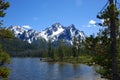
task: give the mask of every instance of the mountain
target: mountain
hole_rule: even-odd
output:
[[[20,26],[12,26],[8,28],[10,30],[14,33],[15,37],[19,38],[24,41],[28,41],[26,42],[31,43],[39,38],[35,37],[38,35],[38,32],[34,30],[30,29],[31,30],[28,30]]]
[[[38,32],[34,30],[30,29],[30,30],[24,28],[20,26],[12,26],[7,29],[11,30],[15,35],[15,37],[17,37],[23,40],[24,41],[28,41],[26,42],[31,43],[40,39],[45,39],[47,41],[51,40],[52,42],[56,42],[60,40],[63,40],[65,42],[72,44],[72,43],[74,39],[74,37],[78,39],[79,40],[83,40],[85,39],[85,35],[83,31],[80,31],[74,27],[76,26],[74,25],[73,24],[67,27],[64,26],[59,23],[54,23],[56,24],[51,25],[51,27],[47,28],[44,30],[40,32]]]

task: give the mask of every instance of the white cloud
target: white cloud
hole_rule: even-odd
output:
[[[25,25],[21,27],[28,29],[30,29],[32,28],[28,25]]]
[[[90,20],[89,23],[91,25],[95,25],[96,23],[96,21],[92,20]]]
[[[84,27],[88,27],[88,28],[92,27],[96,27],[96,21],[92,20],[90,20],[87,25],[84,25]]]

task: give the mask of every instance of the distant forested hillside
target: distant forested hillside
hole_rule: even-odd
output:
[[[40,56],[41,47],[39,42],[39,44],[37,43],[30,44],[27,42],[21,40],[17,38],[13,38],[15,39],[8,39],[10,40],[6,39],[8,40],[4,39],[0,39],[0,42],[3,48],[3,52],[4,51],[10,54],[10,56],[21,56],[22,57],[29,56],[33,57],[31,56]]]

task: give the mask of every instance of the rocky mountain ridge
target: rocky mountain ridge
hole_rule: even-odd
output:
[[[28,29],[30,30],[24,28],[20,26],[12,26],[7,28],[12,31],[15,35],[15,37],[22,39],[23,41],[27,41],[29,43],[33,43],[31,42],[36,41],[40,39],[43,39],[47,41],[51,40],[52,42],[56,42],[60,40],[62,40],[68,43],[72,44],[72,43],[75,37],[77,40],[83,40],[85,39],[85,35],[83,31],[80,31],[74,27],[76,26],[74,25],[73,24],[67,27],[64,26],[59,23],[54,23],[56,24],[51,25],[51,27],[49,27],[44,30],[40,32],[38,32],[32,29]]]

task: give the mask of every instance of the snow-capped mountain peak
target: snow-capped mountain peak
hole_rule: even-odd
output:
[[[47,42],[50,38],[52,41],[58,40],[55,38],[64,31],[64,30],[63,26],[59,23],[56,23],[54,24],[50,27],[45,29],[45,30],[40,33],[41,34],[41,38],[42,36]]]
[[[85,39],[85,36],[83,32],[76,29],[75,26],[76,25],[71,24],[70,26],[66,27],[65,27],[59,23],[54,23],[56,24],[51,25],[51,27],[47,28],[44,30],[40,32],[38,32],[34,30],[30,29],[32,30],[26,30],[25,28],[18,26],[12,26],[7,29],[11,30],[15,35],[15,36],[23,40],[23,41],[27,41],[28,43],[32,43],[34,41],[41,39],[45,39],[46,41],[51,40],[52,42],[56,42],[62,39],[66,42],[70,43],[71,45],[74,37],[75,37],[80,40]]]
[[[19,34],[20,35],[23,34],[24,31],[28,31],[23,28],[24,27],[18,26],[12,26],[7,29],[9,29],[13,32],[14,32],[16,38]]]
[[[72,25],[68,26],[69,28],[75,30],[76,29],[74,24],[70,24]]]

